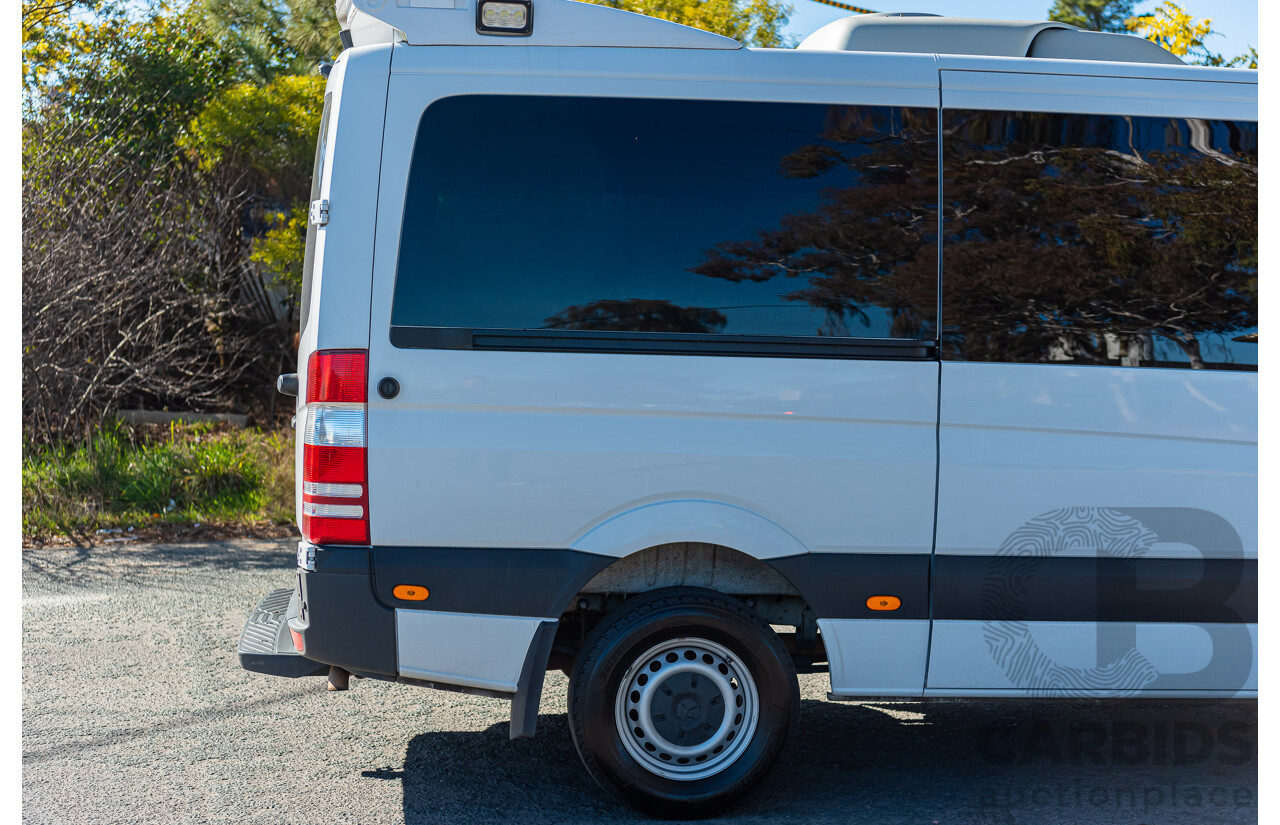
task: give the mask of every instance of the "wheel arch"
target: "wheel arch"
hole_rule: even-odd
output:
[[[697,541],[681,541],[650,546],[611,562],[580,587],[576,596],[612,594],[631,595],[668,587],[686,586],[703,588],[731,596],[770,595],[803,597],[798,588],[774,565],[731,546]]]
[[[572,539],[570,548],[584,552],[622,558],[652,547],[681,543],[699,543],[732,548],[750,557],[761,560],[808,553],[813,549],[792,530],[746,507],[722,501],[694,498],[680,498],[632,505],[587,527]]]
[[[626,597],[668,587],[688,586],[701,587],[730,596],[747,598],[772,597],[776,602],[768,606],[779,624],[817,624],[800,590],[770,560],[808,554],[812,549],[791,531],[764,516],[736,504],[692,497],[637,504],[614,513],[585,528],[570,543],[571,550],[611,559],[572,589],[573,596],[561,606],[561,618],[574,612],[585,596],[593,605],[604,605],[604,597]],[[544,671],[555,662],[551,639],[532,649],[523,671],[520,702],[513,706],[511,738],[533,736]]]

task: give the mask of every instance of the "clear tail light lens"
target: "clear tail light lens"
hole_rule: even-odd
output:
[[[305,539],[314,544],[369,544],[369,530],[366,437],[367,425],[367,350],[323,350],[312,353],[308,362],[305,419],[303,431],[303,482],[302,529]]]

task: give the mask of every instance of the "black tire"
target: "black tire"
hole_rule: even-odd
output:
[[[571,674],[568,697],[571,734],[581,759],[596,783],[647,813],[667,817],[705,817],[733,801],[761,779],[775,761],[798,722],[799,694],[795,670],[789,654],[767,623],[740,601],[703,588],[680,587],[663,589],[632,598],[596,625],[583,644]],[[648,740],[638,728],[634,742],[624,742],[615,710],[637,700],[638,692],[619,693],[624,676],[629,686],[644,685],[648,667],[654,671],[644,718],[683,739],[685,721],[674,722],[676,715],[700,728],[691,733],[706,767],[659,762],[648,751],[669,759],[661,750],[674,748],[651,728]],[[700,659],[727,675],[712,689],[706,685],[716,680],[704,674],[677,674],[678,669],[700,667]],[[733,691],[750,691],[747,707],[757,710],[745,723],[729,704],[728,698],[740,699]],[[660,713],[654,709],[677,710],[671,687],[693,683],[693,692],[681,693],[679,713]],[[678,777],[658,775],[666,768],[692,772]],[[704,750],[726,736],[712,756]],[[741,741],[722,752],[740,730]],[[741,680],[723,664],[744,671]],[[646,666],[652,650],[664,651]],[[668,671],[659,670],[674,652]],[[700,776],[697,771],[715,770],[712,775]],[[735,718],[743,725],[734,731]]]

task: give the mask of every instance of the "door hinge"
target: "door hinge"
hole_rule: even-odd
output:
[[[310,222],[319,226],[323,226],[327,225],[329,218],[329,201],[325,199],[311,201],[310,208]]]

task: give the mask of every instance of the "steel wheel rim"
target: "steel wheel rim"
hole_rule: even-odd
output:
[[[749,745],[758,723],[759,701],[754,678],[744,664],[726,647],[702,638],[682,637],[657,644],[636,658],[623,676],[615,700],[615,726],[627,753],[647,771],[668,779],[691,781],[713,776],[730,766]]]

